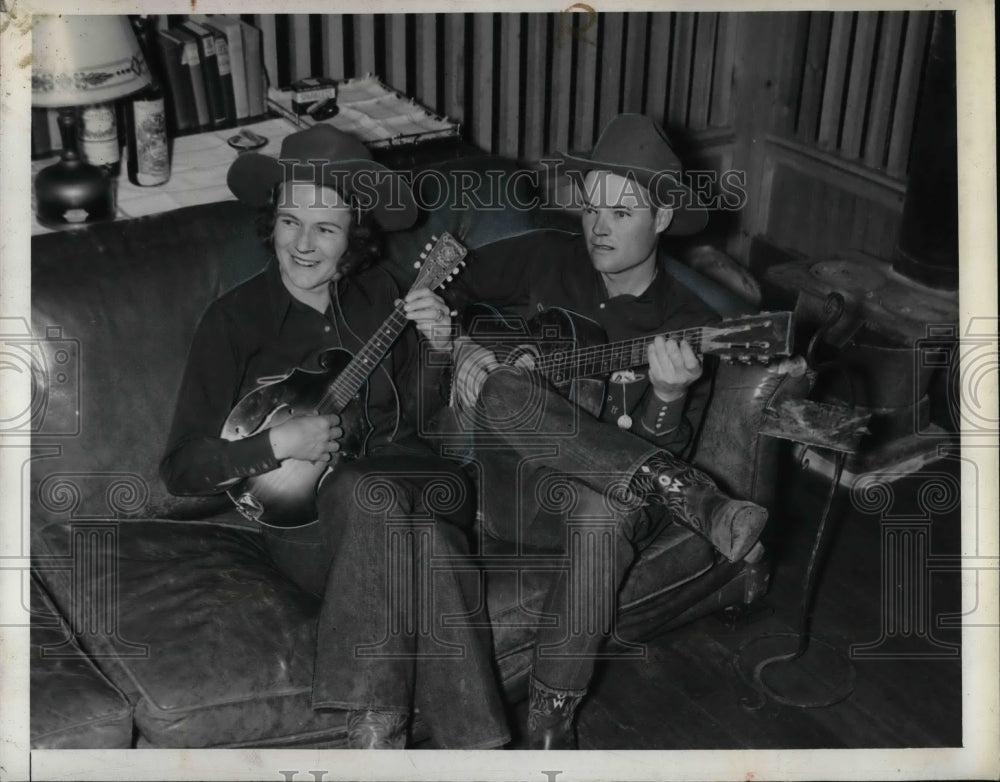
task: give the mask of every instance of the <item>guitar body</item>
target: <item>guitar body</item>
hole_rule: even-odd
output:
[[[606,332],[598,323],[578,314],[559,308],[550,308],[542,311],[528,322],[524,328],[515,328],[494,351],[501,363],[513,364],[521,355],[527,353],[550,364],[553,368],[545,374],[558,391],[594,417],[600,417],[606,396],[606,379],[599,377],[574,377],[563,365],[561,359],[572,351],[607,344]]]
[[[243,516],[267,525],[284,528],[300,526],[311,523],[317,519],[316,493],[321,478],[342,460],[354,458],[361,454],[370,431],[364,409],[368,382],[340,414],[344,435],[340,440],[340,449],[329,462],[316,463],[286,458],[278,469],[246,479],[227,491]],[[255,389],[242,398],[229,415],[220,436],[231,441],[249,437],[278,425],[297,415],[312,415],[327,389],[354,357],[349,351],[335,348],[323,352],[317,359],[318,370],[296,369],[283,378]]]

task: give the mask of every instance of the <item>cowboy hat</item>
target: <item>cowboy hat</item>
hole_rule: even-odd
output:
[[[281,181],[309,182],[334,188],[347,198],[352,199],[360,210],[370,212],[382,228],[389,231],[401,230],[412,226],[417,217],[417,207],[409,186],[399,174],[372,160],[371,154],[362,142],[328,124],[319,123],[309,128],[289,135],[283,139],[278,158],[254,152],[242,153],[230,166],[227,176],[227,186],[240,201],[258,208],[267,203],[273,187]]]
[[[673,219],[665,232],[674,235],[691,234],[702,230],[707,223],[707,212],[695,193],[680,180],[682,165],[660,125],[650,118],[639,114],[621,114],[610,121],[598,139],[591,153],[561,154],[567,174],[581,178],[590,170],[607,171],[633,180],[647,189],[654,204],[659,207],[670,207],[673,211]]]

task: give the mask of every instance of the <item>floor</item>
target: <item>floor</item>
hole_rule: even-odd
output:
[[[958,630],[936,626],[962,607],[957,572],[934,570],[960,549],[957,460],[941,460],[889,485],[837,496],[843,508],[819,587],[812,619],[813,643],[798,662],[767,665],[762,677],[782,699],[810,704],[847,696],[833,706],[804,708],[761,697],[752,685],[754,666],[762,660],[794,649],[798,638],[785,636],[798,622],[804,578],[826,484],[814,473],[799,473],[768,531],[767,543],[775,562],[771,591],[754,611],[740,617],[712,615],[648,643],[646,659],[605,662],[577,719],[581,749],[778,748],[869,748],[958,746],[961,742],[961,669]],[[516,720],[523,724],[525,706],[521,704]]]

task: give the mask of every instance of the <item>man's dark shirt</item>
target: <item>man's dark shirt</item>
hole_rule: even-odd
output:
[[[400,292],[396,282],[386,270],[376,267],[331,286],[332,303],[324,315],[293,298],[284,287],[276,261],[263,271],[211,303],[196,331],[178,397],[168,443],[161,465],[161,476],[171,493],[186,495],[215,494],[239,479],[278,468],[266,431],[232,443],[218,437],[230,412],[240,399],[267,380],[276,380],[297,367],[313,367],[318,352],[340,346],[355,354],[389,315]],[[368,412],[373,432],[369,442],[369,451],[389,441],[398,441],[414,434],[418,418],[417,403],[441,404],[440,370],[419,371],[418,334],[409,325],[369,381]],[[418,383],[424,383],[425,392],[417,393]]]
[[[506,313],[530,319],[542,308],[559,307],[572,310],[601,324],[610,343],[704,325],[718,320],[718,315],[687,288],[672,278],[661,267],[647,290],[638,296],[624,295],[610,297],[600,274],[593,267],[582,235],[553,231],[538,231],[496,242],[476,251],[448,296],[453,305],[464,308],[475,302],[489,302]],[[612,374],[601,419],[615,425],[624,412],[629,415],[631,432],[684,457],[701,420],[707,400],[710,372],[708,366],[702,378],[690,387],[686,400],[665,404],[656,397],[648,378],[648,366]]]

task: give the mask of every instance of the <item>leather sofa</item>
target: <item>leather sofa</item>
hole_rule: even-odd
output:
[[[172,498],[156,474],[190,340],[207,303],[261,268],[266,258],[253,233],[252,214],[233,200],[32,238],[32,319],[38,359],[34,374],[33,452],[30,467],[30,512],[33,560],[32,599],[31,735],[33,747],[343,747],[346,714],[309,708],[317,601],[284,578],[270,560],[255,526],[235,513],[227,498]],[[620,595],[619,638],[639,642],[713,610],[753,601],[766,591],[769,564],[759,545],[744,562],[728,563],[698,537],[679,527],[669,529],[637,560]],[[805,395],[803,380],[769,373],[765,368],[721,365],[698,460],[733,493],[767,504],[773,501],[778,443],[758,432],[766,407],[782,397]],[[486,600],[491,620],[498,674],[511,701],[524,697],[534,629],[548,572],[523,567],[500,546],[483,543]],[[415,229],[389,237],[389,259],[405,278],[428,235],[448,228],[473,248],[516,232],[568,225],[565,217],[506,208],[488,213],[447,205],[426,214]],[[720,310],[739,309],[739,302],[677,262],[664,258],[665,265]],[[442,170],[461,168],[513,170],[509,160],[483,158],[439,164]],[[418,718],[414,738],[423,734]]]

